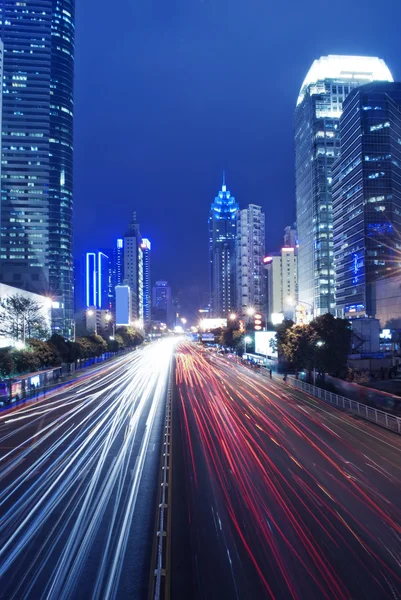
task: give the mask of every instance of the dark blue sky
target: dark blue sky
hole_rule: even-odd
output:
[[[275,250],[281,244],[283,227],[295,219],[293,148],[293,114],[300,85],[313,60],[325,54],[357,54],[376,55],[385,59],[396,80],[401,72],[400,32],[401,4],[400,0],[338,0],[334,2],[310,0],[273,2],[269,0],[115,0],[77,0],[75,148],[75,253],[77,257],[91,247],[108,247],[126,229],[132,211],[136,209],[143,236],[150,237],[153,245],[152,278],[165,278],[188,295],[189,303],[201,302],[200,292],[207,289],[207,220],[209,206],[221,183],[221,170],[226,169],[228,186],[242,207],[250,203],[262,204],[266,212],[266,250]]]

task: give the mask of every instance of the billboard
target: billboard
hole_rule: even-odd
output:
[[[130,325],[130,290],[129,286],[115,286],[116,306],[116,325],[126,326]]]
[[[274,358],[278,358],[278,354],[275,348],[276,335],[277,335],[275,331],[269,331],[265,332],[255,332],[255,353],[260,354],[266,357]]]
[[[227,325],[227,319],[221,318],[206,318],[200,321],[200,328],[205,331],[210,330],[208,331],[228,326]]]

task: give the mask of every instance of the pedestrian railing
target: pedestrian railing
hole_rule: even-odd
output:
[[[333,405],[357,415],[364,419],[374,422],[384,427],[401,435],[401,418],[390,414],[384,411],[378,410],[369,406],[344,397],[337,394],[307,383],[293,377],[289,377],[288,381],[292,386]]]

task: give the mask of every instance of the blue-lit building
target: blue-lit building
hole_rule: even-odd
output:
[[[23,2],[0,0],[0,37],[4,45],[2,82],[1,231],[0,278],[2,282],[33,292],[51,296],[57,309],[53,315],[52,330],[71,337],[73,329],[73,300],[74,294],[72,240],[73,170],[73,110],[74,46],[74,0],[27,0]]]
[[[401,83],[385,83],[367,84],[353,91],[346,100],[340,122],[341,142],[341,155],[333,168],[333,206],[335,287],[336,307],[339,315],[347,317],[374,317],[376,313],[376,283],[380,281],[381,288],[385,287],[385,281],[400,272],[401,262]]]
[[[383,60],[373,57],[347,56],[331,56],[322,57],[313,63],[302,85],[297,102],[295,121],[296,197],[296,206],[298,241],[298,285],[299,301],[307,305],[314,316],[335,312],[334,283],[332,193],[333,164],[340,154],[340,132],[339,125],[345,99],[357,87],[373,81],[392,81],[391,73]]]
[[[110,288],[110,263],[109,256],[101,251],[87,252],[85,256],[85,307],[95,307],[100,310],[110,310],[110,296],[109,292]]]
[[[211,205],[209,217],[209,277],[211,314],[215,317],[225,317],[230,312],[236,309],[236,218],[239,206],[227,188],[224,175],[222,187]]]
[[[151,243],[148,238],[143,238],[141,244],[143,264],[143,315],[144,323],[145,327],[150,325],[151,319],[151,269],[150,261],[151,253]]]

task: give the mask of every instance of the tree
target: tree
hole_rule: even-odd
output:
[[[73,363],[77,361],[81,357],[80,354],[81,348],[79,344],[75,342],[67,340],[62,336],[58,334],[53,334],[47,342],[52,345],[58,353],[60,355],[62,363]]]
[[[57,366],[61,365],[61,356],[53,345],[49,343],[40,341],[40,340],[33,339],[28,341],[28,346],[34,353],[40,362],[40,367],[46,367]]]
[[[16,341],[25,341],[25,339],[34,338],[44,340],[48,337],[49,333],[48,327],[44,321],[42,306],[34,300],[19,294],[16,294],[3,299],[0,303],[0,334],[11,338]]]
[[[324,314],[313,320],[309,325],[315,358],[315,366],[323,377],[325,372],[338,377],[346,367],[348,356],[350,352],[352,335],[349,321],[344,319],[336,318],[330,314]]]
[[[130,327],[119,327],[116,331],[116,335],[120,336],[123,341],[125,348],[129,348],[137,346],[141,344],[144,339],[143,335],[134,329]]]
[[[15,370],[15,364],[10,349],[0,349],[0,377],[6,377],[12,374]]]
[[[281,329],[280,348],[281,354],[292,367],[298,371],[305,369],[312,370],[314,365],[314,354],[312,344],[312,335],[309,326],[295,325]]]
[[[40,368],[40,361],[34,352],[26,350],[19,350],[12,353],[13,358],[16,372],[21,374],[24,373],[28,373],[38,371]]]

